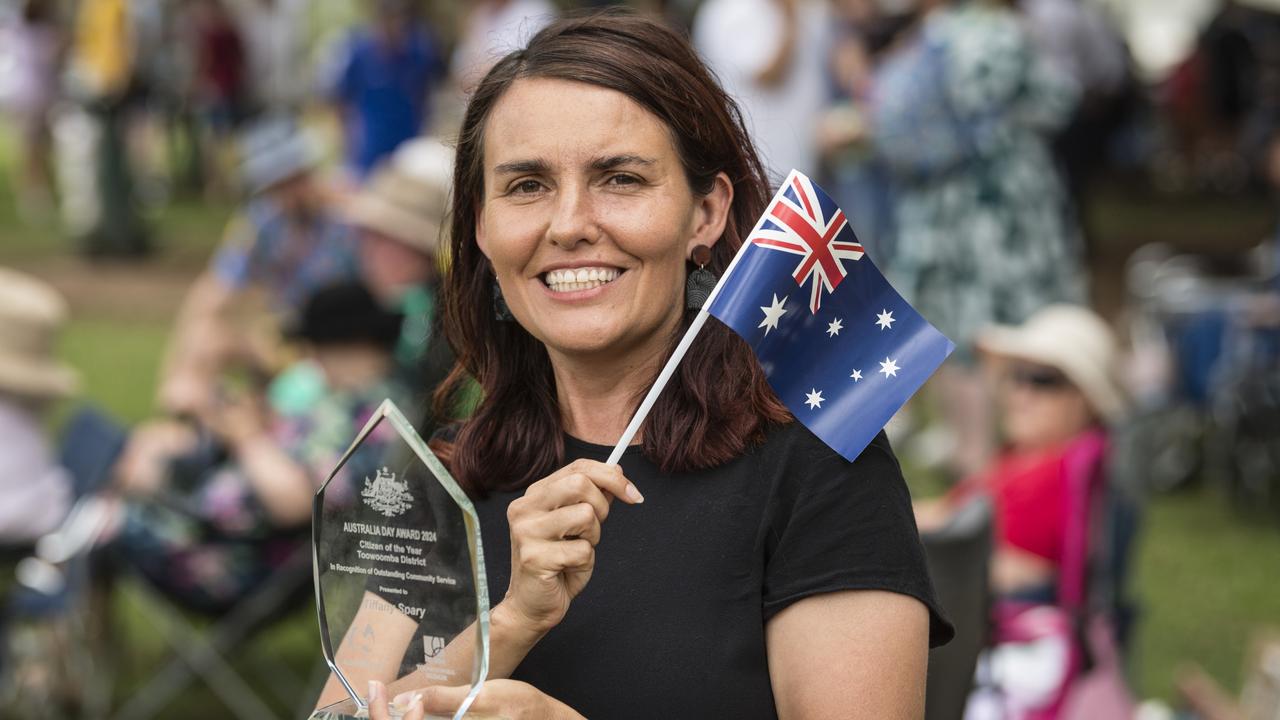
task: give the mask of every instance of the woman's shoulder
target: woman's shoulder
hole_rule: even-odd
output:
[[[850,461],[826,444],[801,422],[794,420],[788,423],[774,426],[767,431],[763,442],[753,451],[752,455],[781,455],[804,467],[819,466],[853,470],[875,464],[880,460],[891,459],[896,467],[896,460],[885,432],[881,429],[856,458]]]

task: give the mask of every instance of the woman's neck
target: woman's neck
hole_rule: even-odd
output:
[[[601,445],[613,445],[621,437],[634,411],[637,401],[648,389],[667,357],[667,345],[657,343],[641,351],[633,351],[618,357],[602,358],[598,356],[580,357],[551,353],[551,361],[556,382],[557,398],[566,432],[577,439]],[[640,442],[639,433],[633,442]]]

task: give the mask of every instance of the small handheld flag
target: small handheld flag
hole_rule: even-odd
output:
[[[803,174],[794,170],[779,189],[707,309],[751,344],[775,392],[798,420],[845,458],[853,460],[954,349],[953,344],[917,313],[890,285],[866,255],[842,212],[824,191]]]
[[[608,460],[615,465],[709,315],[714,315],[747,341],[754,350],[773,389],[795,417],[834,450],[851,462],[949,355],[956,346],[919,315],[889,284],[865,253],[842,212],[830,197],[805,175],[793,169],[719,281],[647,395]]]

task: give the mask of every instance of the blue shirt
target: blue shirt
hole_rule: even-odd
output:
[[[356,32],[350,39],[345,61],[339,69],[333,93],[335,99],[344,105],[348,123],[348,161],[362,177],[401,143],[420,134],[429,116],[429,97],[431,89],[443,75],[444,68],[435,42],[426,30],[414,29],[408,32],[398,47],[390,46],[367,31]]]
[[[327,215],[318,215],[303,221],[288,216],[266,197],[253,199],[228,228],[227,237],[212,261],[213,272],[226,285],[239,289],[251,284],[259,285],[267,291],[273,309],[286,315],[295,314],[312,293],[329,284],[358,279],[360,275],[355,234],[350,227]]]

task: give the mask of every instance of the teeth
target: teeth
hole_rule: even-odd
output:
[[[621,271],[615,268],[597,267],[572,269],[556,270],[547,273],[544,280],[548,287],[556,292],[569,292],[594,288],[612,282],[620,275]]]

